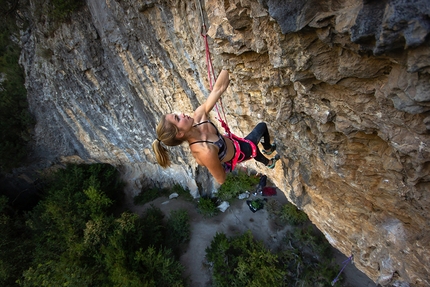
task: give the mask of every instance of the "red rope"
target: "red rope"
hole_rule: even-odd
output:
[[[227,135],[232,141],[235,146],[236,151],[239,151],[235,155],[234,159],[230,163],[230,169],[232,172],[237,163],[238,163],[244,160],[239,160],[239,155],[243,153],[240,150],[240,146],[238,141],[245,141],[249,143],[252,148],[252,156],[250,157],[255,157],[257,153],[257,148],[254,143],[246,139],[241,138],[236,136],[230,132],[230,129],[228,125],[226,120],[225,113],[221,98],[220,98],[215,106],[218,114],[218,118]],[[204,25],[203,13],[202,16],[202,22],[203,22],[201,34],[204,39],[205,43],[206,57],[206,61],[208,72],[208,79],[211,92],[213,89],[213,83],[215,83],[217,78],[215,74],[211,58],[209,46],[207,36],[207,31],[205,23]],[[218,105],[221,107],[222,115],[219,110]]]
[[[207,68],[208,72],[208,79],[210,87],[211,92],[213,88],[213,83],[216,82],[216,77],[213,66],[211,58],[210,50],[207,37],[207,31],[206,26],[204,23],[202,26],[202,30],[201,34],[204,39],[205,43],[206,59]],[[227,134],[230,134],[230,130],[226,120],[224,108],[222,104],[221,98],[218,102],[215,107],[217,111],[218,115],[218,119],[221,123],[222,127],[223,127]],[[218,107],[218,103],[219,103],[220,107],[221,107],[222,115],[221,114]]]
[[[214,89],[213,88],[213,83],[215,82],[216,78],[216,76],[213,67],[211,57],[210,50],[207,37],[207,31],[206,26],[204,23],[202,26],[202,30],[201,34],[205,41],[206,59],[207,68],[209,84],[210,86],[210,90]]]

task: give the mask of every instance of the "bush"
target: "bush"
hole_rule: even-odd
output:
[[[187,200],[192,201],[194,199],[190,193],[190,190],[186,189],[184,189],[181,185],[177,184],[176,184],[170,189],[171,193],[175,193],[174,192],[178,193],[179,196]]]
[[[300,210],[294,205],[290,203],[288,203],[283,206],[282,207],[280,213],[280,219],[285,223],[289,223],[293,225],[299,225],[304,223],[308,221],[308,217],[307,217],[306,213]]]
[[[135,205],[143,205],[154,200],[162,195],[163,191],[157,188],[142,188],[141,192],[133,198],[133,201]]]
[[[75,205],[82,200],[87,200],[89,197],[82,192],[91,188],[91,187],[102,192],[112,201],[111,207],[108,211],[112,212],[123,202],[124,196],[123,187],[124,189],[125,184],[120,178],[119,173],[113,166],[106,164],[92,164],[90,165],[67,165],[65,169],[60,169],[53,174],[49,175],[45,178],[47,188],[44,196],[48,199],[51,199],[59,202],[62,204],[70,204],[69,208],[82,208]],[[66,202],[66,198],[74,198],[77,200],[73,202]],[[85,214],[88,210],[83,210]]]
[[[301,228],[292,233],[288,233],[284,240],[283,250],[275,254],[266,249],[261,241],[255,241],[249,231],[242,235],[235,237],[228,237],[222,233],[217,233],[210,244],[206,249],[206,258],[213,268],[212,275],[214,282],[214,286],[319,286],[329,286],[337,274],[339,267],[333,261],[328,243],[321,234],[316,233],[310,224],[307,228]]]
[[[117,216],[112,208],[121,192],[115,188],[123,187],[118,175],[113,167],[106,165],[77,166],[72,164],[64,170],[60,170],[51,176],[47,184],[48,190],[41,201],[31,213],[27,222],[33,234],[35,248],[27,254],[25,269],[22,278],[16,278],[21,286],[184,286],[184,279],[180,276],[183,268],[167,246],[167,231],[164,216],[160,209],[154,207],[147,209],[141,217],[133,213],[125,212]],[[186,231],[177,229],[186,226],[186,219],[182,214],[176,224],[172,224],[175,236],[186,238]],[[8,271],[0,265],[0,275]]]
[[[167,247],[173,250],[173,251],[177,251],[181,244],[188,242],[190,238],[190,228],[188,211],[184,209],[172,211],[168,219],[166,228],[167,230]]]
[[[142,233],[142,245],[145,249],[152,245],[159,248],[165,243],[166,238],[165,233],[166,235],[166,229],[165,225],[163,221],[164,219],[164,215],[162,211],[158,208],[151,205],[151,208],[147,209],[142,215],[142,221],[139,227]]]
[[[225,201],[229,201],[233,199],[233,198],[237,198],[239,194],[248,191],[253,190],[259,182],[259,177],[254,176],[250,176],[245,172],[240,170],[236,173],[228,173],[225,183],[219,188],[217,195],[220,200]]]
[[[228,238],[222,233],[217,233],[208,248],[206,248],[206,256],[208,261],[213,264],[213,275],[215,286],[248,286],[252,287],[269,286],[288,286],[283,283],[285,275],[284,267],[279,265],[277,255],[272,253],[265,248],[261,241],[254,241],[250,230],[241,236]]]
[[[284,239],[285,245],[285,250],[279,254],[280,262],[285,265],[287,269],[291,271],[287,275],[287,281],[293,286],[330,286],[332,280],[336,277],[339,267],[334,262],[330,246],[323,235],[311,225],[301,228],[296,228],[293,233],[288,233]]]
[[[51,0],[52,10],[50,10],[50,14],[49,14],[53,19],[63,21],[67,19],[71,14],[82,7],[86,3],[82,0]]]
[[[168,196],[172,193],[178,193],[178,195],[184,198],[184,199],[192,201],[193,199],[188,189],[184,189],[181,185],[177,184],[175,184],[172,188],[168,189],[162,189],[154,187],[150,188],[151,187],[144,187],[142,188],[140,193],[133,198],[133,201],[135,205],[143,205],[156,199],[159,197],[164,196]]]
[[[8,199],[4,196],[0,196],[0,228],[1,232],[0,241],[0,286],[12,286],[16,285],[15,280],[21,276],[22,272],[30,266],[29,258],[31,258],[31,253],[34,248],[33,242],[31,239],[31,234],[25,225],[25,219],[24,215],[16,212],[8,205]]]
[[[265,207],[267,211],[270,218],[272,218],[276,219],[280,216],[282,208],[281,203],[277,200],[272,198],[267,200]]]
[[[173,260],[170,249],[164,249],[158,250],[152,247],[148,247],[145,251],[141,250],[137,251],[135,259],[139,267],[138,273],[142,275],[142,285],[136,285],[136,287],[144,286],[177,287],[185,286],[185,280],[181,279],[182,272],[184,271],[184,267],[178,262],[180,261]],[[123,286],[123,281],[119,281],[117,286]]]
[[[207,218],[212,217],[218,214],[219,213],[219,209],[217,207],[215,198],[205,198],[203,197],[199,199],[197,207],[198,208],[198,212],[203,215],[203,217]]]

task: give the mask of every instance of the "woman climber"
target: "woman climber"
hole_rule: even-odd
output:
[[[224,69],[220,74],[216,81],[212,91],[205,102],[196,109],[192,117],[184,114],[171,114],[163,115],[156,129],[157,138],[152,145],[158,163],[164,168],[168,167],[171,164],[167,149],[162,145],[171,146],[176,146],[181,144],[186,141],[189,145],[193,156],[199,165],[206,166],[210,172],[219,184],[224,184],[226,177],[226,170],[233,170],[236,163],[253,158],[271,169],[275,167],[276,162],[280,159],[279,155],[269,159],[264,156],[256,146],[263,137],[262,144],[264,148],[263,153],[270,156],[276,149],[276,144],[270,144],[270,136],[266,125],[263,121],[255,127],[248,136],[243,139],[236,137],[230,137],[221,135],[216,127],[209,119],[209,113],[227,88],[229,84],[229,73]]]

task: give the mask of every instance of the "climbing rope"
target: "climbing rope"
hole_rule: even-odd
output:
[[[211,54],[207,36],[207,25],[206,27],[203,11],[200,0],[196,0],[198,4],[200,12],[202,25],[201,28],[201,36],[203,37],[205,46],[206,62],[208,77],[209,87],[212,92],[213,85],[216,81],[217,76],[216,76],[212,62]],[[224,109],[221,98],[220,98],[215,106],[218,115],[218,119],[221,123],[222,126],[228,135],[231,135],[230,129],[227,122]]]
[[[218,116],[218,120],[221,124],[225,131],[225,135],[231,140],[234,146],[235,150],[235,154],[233,158],[229,163],[225,163],[227,166],[227,170],[233,171],[237,163],[244,161],[244,153],[240,149],[239,141],[246,142],[251,146],[252,152],[251,158],[254,158],[257,154],[257,148],[255,144],[249,140],[237,136],[232,133],[231,132],[226,119],[224,108],[222,102],[221,97],[217,102],[215,106]],[[200,0],[197,0],[200,11],[202,24],[201,31],[201,35],[204,39],[206,56],[206,61],[208,73],[208,79],[211,92],[213,88],[213,85],[216,81],[216,77],[213,66],[210,51],[207,35],[207,29]]]
[[[332,287],[337,282],[340,275],[345,268],[346,266],[349,262],[353,263],[353,256],[352,254],[349,258],[342,262],[343,266],[342,268],[336,277],[331,283]]]

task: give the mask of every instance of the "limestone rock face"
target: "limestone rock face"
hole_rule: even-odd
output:
[[[231,84],[223,99],[229,125],[236,134],[244,136],[260,121],[267,122],[283,159],[273,171],[252,160],[244,165],[267,174],[296,206],[305,211],[331,244],[347,255],[354,255],[356,266],[380,285],[430,286],[430,51],[429,47],[430,5],[429,0],[343,1],[270,0],[144,1],[87,0],[84,8],[73,15],[67,23],[55,25],[35,8],[38,1],[31,0],[33,8],[28,15],[32,22],[29,30],[22,33],[23,50],[21,61],[25,68],[29,102],[37,121],[34,137],[36,155],[45,160],[60,159],[65,162],[106,162],[118,167],[129,184],[129,191],[137,195],[143,185],[179,183],[189,188],[195,196],[215,188],[205,168],[198,167],[185,146],[170,148],[173,166],[164,170],[156,164],[151,145],[155,137],[155,127],[161,114],[173,112],[191,113],[209,93],[201,15],[208,28],[207,33],[216,72],[223,68],[230,70]]]

